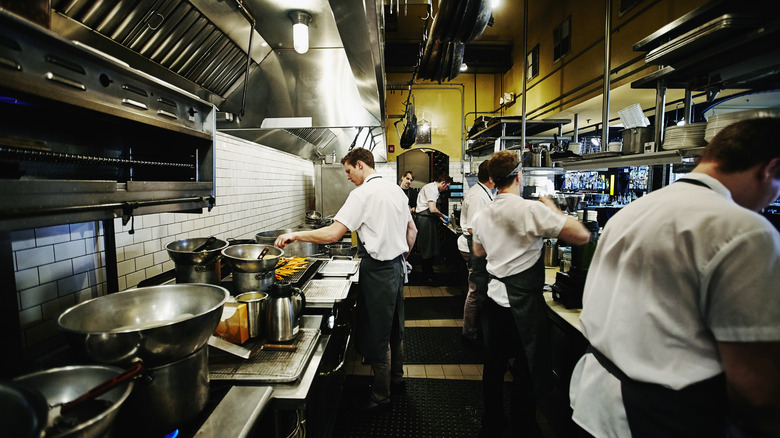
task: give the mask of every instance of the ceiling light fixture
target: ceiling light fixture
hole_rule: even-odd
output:
[[[462,72],[467,71],[468,67],[466,63],[462,63],[460,66],[459,70]]]
[[[308,26],[312,18],[312,16],[306,12],[302,11],[294,11],[289,13],[289,17],[293,24],[293,45],[296,52],[300,54],[305,54],[309,48],[309,39]]]

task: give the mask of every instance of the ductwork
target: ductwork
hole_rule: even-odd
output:
[[[384,82],[382,18],[382,0],[316,0],[296,1],[294,10],[302,10],[313,16],[309,26],[310,48],[304,55],[293,51],[291,19],[287,16],[293,11],[286,2],[271,0],[133,0],[116,1],[94,0],[52,0],[51,30],[69,39],[75,40],[115,57],[131,66],[192,93],[214,104],[221,113],[216,122],[218,130],[314,160],[333,155],[343,156],[352,144],[373,148],[377,161],[386,160],[384,128]]]

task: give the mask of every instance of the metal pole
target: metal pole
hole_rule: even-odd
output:
[[[661,150],[661,145],[663,140],[664,132],[666,89],[665,80],[661,77],[656,84],[656,102],[654,126],[654,144],[652,152],[657,152]]]
[[[693,123],[693,109],[692,94],[692,90],[686,87],[685,91],[684,100],[684,116],[685,124]]]
[[[523,61],[522,84],[522,117],[521,140],[522,144],[520,149],[522,154],[522,149],[526,144],[526,97],[527,85],[528,53],[527,49],[528,43],[528,17],[529,9],[528,0],[524,0],[523,13],[524,22],[523,27]]]
[[[612,0],[605,0],[605,23],[604,46],[604,70],[603,93],[602,116],[602,151],[604,151],[609,142],[609,105],[610,83],[611,47],[611,16]]]
[[[578,142],[578,131],[579,119],[579,115],[580,114],[576,113],[573,118],[573,142]]]

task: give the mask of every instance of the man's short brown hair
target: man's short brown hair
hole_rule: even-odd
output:
[[[348,164],[354,167],[356,167],[357,161],[361,161],[368,166],[373,169],[375,165],[374,158],[372,152],[367,149],[358,147],[353,149],[346,155],[341,159],[341,165]]]
[[[711,161],[717,163],[719,170],[725,173],[732,173],[746,170],[758,164],[767,163],[774,158],[780,157],[780,148],[777,141],[773,139],[780,130],[780,118],[758,118],[740,121],[727,126],[720,131],[710,142],[701,153],[700,162]]]
[[[490,176],[492,177],[497,188],[501,189],[510,186],[515,177],[509,177],[519,163],[518,154],[514,151],[503,150],[495,153],[491,156],[488,167]]]
[[[448,184],[452,184],[453,180],[454,179],[450,176],[446,174],[438,176],[435,180],[435,182],[444,182]]]
[[[490,178],[489,168],[489,164],[490,160],[486,160],[479,164],[478,171],[478,181],[484,184],[488,182]]]

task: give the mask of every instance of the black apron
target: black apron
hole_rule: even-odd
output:
[[[552,357],[549,334],[549,325],[547,313],[547,307],[543,294],[545,275],[543,256],[540,256],[536,263],[530,268],[520,273],[503,278],[499,278],[489,274],[490,278],[494,278],[503,282],[506,287],[511,310],[515,324],[520,334],[528,362],[529,369],[537,396],[544,394],[552,389]]]
[[[658,384],[638,381],[629,377],[602,353],[590,345],[588,350],[608,372],[620,380],[622,397],[631,433],[634,438],[648,437],[726,437],[729,426],[726,417],[728,413],[728,401],[725,374],[720,374],[678,390],[671,389]],[[681,179],[676,182],[687,183],[709,188],[707,184],[697,180]]]
[[[358,255],[361,259],[358,287],[360,292],[357,299],[355,342],[356,350],[371,363],[378,363],[385,360],[388,346],[391,340],[403,340],[404,317],[403,290],[405,271],[403,254],[390,261],[380,261],[373,258],[367,253],[361,241],[358,239]],[[398,328],[393,330],[394,325]]]
[[[422,259],[432,259],[440,254],[438,238],[437,221],[441,221],[438,215],[431,214],[429,208],[415,215],[415,220],[418,231],[417,237],[417,241]]]

